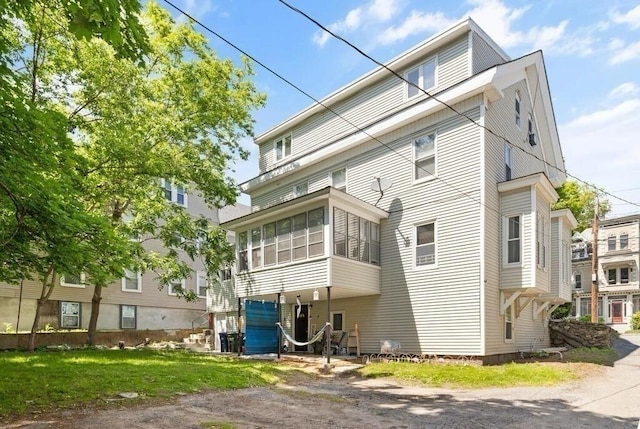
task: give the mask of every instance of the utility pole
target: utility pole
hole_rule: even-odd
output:
[[[592,223],[592,274],[591,297],[591,323],[598,323],[598,246],[598,221],[599,203],[597,195],[595,199],[594,215]]]

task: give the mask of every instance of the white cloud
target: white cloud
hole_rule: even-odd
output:
[[[626,13],[621,13],[616,10],[612,10],[610,13],[611,20],[617,24],[626,24],[635,29],[640,28],[640,4]]]
[[[635,83],[631,82],[625,82],[615,88],[609,92],[608,97],[614,99],[629,98],[627,97],[636,95],[640,93],[640,88]]]
[[[640,41],[628,45],[620,47],[614,55],[610,58],[609,62],[611,65],[615,65],[623,63],[640,57]]]
[[[581,116],[559,127],[563,150],[569,173],[607,190],[627,189],[636,186],[632,172],[637,170],[637,161],[640,157],[640,145],[637,145],[637,137],[640,133],[640,122],[636,120],[640,114],[640,98],[634,98],[610,107],[600,109]],[[640,211],[639,207],[626,204],[608,197],[614,208],[614,214]],[[640,204],[640,190],[633,193],[624,193],[623,198]]]
[[[622,39],[616,38],[612,38],[606,47],[610,50],[618,50],[624,47],[625,43]]]
[[[480,0],[468,0],[467,3],[474,7],[465,14],[471,18],[492,37],[497,44],[504,48],[508,48],[522,44],[526,36],[520,32],[513,31],[511,27],[513,23],[523,15],[528,8],[509,8],[500,0],[490,0],[486,1]]]
[[[388,45],[404,39],[413,34],[428,32],[435,32],[443,29],[453,24],[456,20],[446,18],[441,12],[433,13],[427,13],[413,10],[410,14],[400,25],[388,27],[377,38],[378,42],[384,45]]]
[[[212,0],[183,0],[183,8],[189,15],[198,20],[202,19],[205,16],[212,11],[217,9]],[[184,15],[182,15],[178,18],[179,22],[185,19]]]
[[[352,33],[367,25],[374,23],[383,23],[389,20],[399,12],[400,6],[398,0],[373,0],[365,7],[360,7],[350,10],[343,19],[327,25],[327,29],[336,34],[343,34]],[[313,42],[322,47],[332,37],[329,33],[323,30],[319,30],[313,36]]]

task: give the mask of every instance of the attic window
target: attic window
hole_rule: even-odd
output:
[[[432,88],[436,85],[436,58],[434,57],[424,63],[410,70],[406,73],[405,78],[409,83],[407,83],[407,98],[411,98],[422,93],[421,89],[426,91]]]
[[[276,141],[274,146],[275,148],[275,155],[276,161],[281,160],[291,155],[291,147],[292,149],[291,140],[291,134]]]
[[[537,144],[535,130],[533,123],[533,119],[532,119],[531,115],[529,115],[528,120],[528,141],[531,146],[535,146]]]

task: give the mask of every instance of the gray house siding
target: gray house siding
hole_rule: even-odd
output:
[[[291,130],[292,140],[292,157],[314,150],[328,143],[357,131],[353,124],[363,127],[376,121],[390,114],[399,108],[407,104],[412,104],[420,98],[411,99],[410,103],[405,99],[406,83],[394,76],[390,75],[359,94],[331,106],[331,109],[343,117],[338,117],[330,111],[325,111],[318,113]],[[469,66],[468,37],[465,36],[438,51],[437,84],[430,92],[435,93],[452,85],[469,76]],[[269,141],[262,143],[260,147],[260,173],[273,169],[277,164],[274,158],[273,143],[278,137]],[[413,67],[409,67],[405,70],[398,70],[398,73],[403,73]]]
[[[472,41],[473,75],[499,64],[506,62],[486,41],[475,32],[472,32]]]

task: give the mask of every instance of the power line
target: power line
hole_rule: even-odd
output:
[[[248,53],[218,33],[202,23],[180,8],[175,5],[169,0],[163,0],[169,5],[176,10],[183,14],[188,18],[199,25],[204,29],[217,37],[274,75],[321,106],[359,131],[366,135],[411,164],[422,170],[461,194],[466,196],[481,205],[494,210],[493,208],[485,205],[482,201],[442,179],[442,178],[435,176],[433,172],[429,171],[423,167],[415,164],[413,160],[408,158],[398,151],[371,134],[336,111],[321,101],[311,95]]]
[[[368,59],[408,84],[414,87],[437,102],[443,105],[458,115],[466,119],[494,136],[515,147],[526,154],[535,158],[550,167],[557,170],[578,181],[585,184],[603,194],[635,206],[640,208],[640,204],[632,202],[611,193],[571,174],[563,170],[532,153],[528,152],[519,146],[512,143],[505,137],[495,132],[486,126],[477,122],[467,115],[459,111],[444,101],[431,94],[419,86],[409,81],[403,76],[391,69],[385,64],[377,60],[349,41],[329,29],[308,14],[283,0],[277,0],[281,3],[293,11],[301,15],[332,36],[346,44]]]

